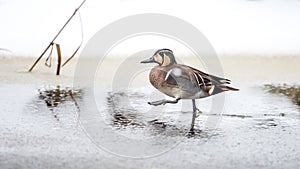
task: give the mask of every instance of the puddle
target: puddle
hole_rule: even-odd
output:
[[[143,112],[135,106],[144,107],[144,108],[148,106],[145,98],[145,94],[141,92],[127,92],[107,92],[106,103],[100,106],[105,108],[103,112],[107,113],[109,117],[105,117],[110,120],[109,124],[111,124],[115,129],[124,131],[127,130],[135,131],[139,131],[147,135],[153,136],[174,137],[199,138],[208,138],[212,136],[201,127],[195,127],[194,133],[190,133],[190,124],[192,116],[192,112],[184,112],[160,109],[155,109],[158,107],[152,107],[154,110],[147,112]],[[197,120],[208,118],[209,114],[203,114],[202,117],[197,118]],[[205,120],[201,120],[202,121],[198,123],[204,126]],[[242,118],[247,118],[243,116]]]
[[[224,118],[232,118],[233,122],[237,123],[241,120],[245,120],[252,123],[254,128],[259,129],[269,129],[278,126],[279,120],[276,118],[286,117],[290,112],[281,112],[279,108],[278,110],[271,106],[264,106],[256,112],[252,114],[244,114],[243,109],[222,114],[215,114],[207,112],[201,113],[197,120],[197,126],[193,134],[189,133],[190,125],[190,120],[192,116],[192,112],[182,112],[175,109],[169,109],[158,116],[151,115],[154,111],[146,113],[141,112],[137,107],[148,107],[146,103],[147,99],[142,91],[140,92],[120,91],[122,92],[108,92],[106,99],[106,110],[110,116],[111,124],[115,129],[134,130],[139,130],[149,135],[156,136],[158,135],[168,137],[176,137],[197,138],[202,139],[209,138],[217,134],[209,134],[205,127],[205,118],[216,116],[221,116]],[[268,101],[274,99],[266,96],[260,99],[264,102],[262,105],[266,104],[274,106],[274,102]],[[175,107],[179,105],[171,105]],[[272,101],[277,101],[276,98]],[[209,132],[214,133],[214,131],[209,131]],[[246,92],[245,95],[249,96]],[[261,94],[264,94],[263,90]],[[182,117],[185,120],[181,120]]]
[[[240,121],[239,119],[248,121],[252,121],[253,127],[257,129],[267,129],[279,126],[277,118],[283,117],[287,116],[285,112],[275,113],[261,109],[261,114],[244,114],[240,111],[221,114],[213,114],[206,112],[202,113],[197,119],[197,126],[195,129],[194,133],[190,133],[190,121],[192,116],[192,112],[184,112],[178,111],[176,105],[172,105],[171,109],[155,109],[158,107],[150,107],[155,108],[147,112],[142,112],[149,107],[147,103],[148,99],[143,91],[136,91],[102,92],[95,96],[103,99],[100,106],[105,116],[107,124],[115,130],[122,133],[140,134],[146,137],[158,136],[167,137],[195,138],[205,140],[218,135],[223,134],[205,128],[205,119],[212,116],[221,116],[224,118],[232,118],[233,121]],[[56,119],[59,120],[61,114],[65,112],[64,110],[69,108],[64,106],[76,106],[79,113],[80,109],[76,101],[80,101],[84,97],[84,93],[82,89],[76,89],[57,85],[45,88],[39,89],[39,100],[46,105]],[[275,87],[271,89],[271,86],[265,85],[272,93],[280,93],[284,91]],[[293,92],[295,89],[289,89],[286,95]],[[271,110],[270,106],[267,110]]]
[[[38,98],[43,101],[52,113],[55,119],[59,120],[57,113],[58,112],[63,112],[61,111],[55,111],[56,109],[59,110],[61,106],[65,105],[67,103],[73,103],[78,110],[79,112],[80,108],[78,105],[77,101],[82,99],[83,91],[80,89],[76,89],[68,87],[64,87],[59,85],[55,86],[50,86],[46,88],[44,88],[38,89],[39,94]]]

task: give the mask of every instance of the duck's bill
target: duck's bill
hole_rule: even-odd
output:
[[[155,62],[153,58],[153,57],[150,58],[142,61],[139,63],[154,63]]]

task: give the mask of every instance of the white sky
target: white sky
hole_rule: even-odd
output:
[[[84,30],[84,41],[85,43],[100,29],[110,23],[126,16],[143,13],[160,13],[172,15],[188,21],[195,26],[206,36],[218,53],[267,53],[271,54],[282,53],[292,54],[296,53],[300,53],[300,0],[262,0],[258,1],[236,0],[134,0],[87,0],[81,10]],[[81,2],[81,0],[0,0],[0,48],[5,48],[12,51],[17,55],[32,56],[37,57],[49,43],[58,31]],[[81,37],[78,17],[74,17],[70,24],[57,40],[56,42],[61,44],[61,47],[64,54],[70,54],[77,47]],[[135,41],[135,48],[144,48]],[[130,51],[117,51],[121,53]]]

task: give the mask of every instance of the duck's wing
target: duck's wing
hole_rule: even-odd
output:
[[[208,95],[212,95],[226,91],[232,90],[235,91],[239,89],[237,89],[226,85],[230,84],[230,80],[228,79],[210,75],[194,68],[184,65],[177,65],[173,67],[172,67],[168,70],[166,75],[165,77],[165,81],[168,86],[176,87],[180,89],[184,93],[186,97],[192,96],[194,95],[201,90],[206,92],[208,97]]]
[[[194,75],[195,76],[196,76],[199,81],[200,86],[201,85],[205,84],[203,85],[210,85],[211,83],[218,84],[230,84],[231,80],[224,78],[219,77],[212,75],[206,73],[192,67],[188,66],[186,67],[188,67],[193,71]]]
[[[178,88],[181,92],[181,98],[185,98],[193,96],[201,89],[198,82],[199,82],[198,76],[195,76],[195,74],[192,70],[192,69],[184,65],[175,65],[166,70],[165,82],[166,86],[173,88]]]
[[[208,74],[192,67],[188,66],[193,72],[194,76],[195,76],[200,87],[201,87],[205,90],[211,95],[231,90],[234,91],[240,90],[229,86],[226,86],[231,82],[229,79],[223,78]]]

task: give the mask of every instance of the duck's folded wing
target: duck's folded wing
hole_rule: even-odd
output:
[[[230,84],[230,80],[211,75],[208,74],[188,66],[187,66],[182,65],[178,67],[174,67],[168,71],[165,77],[165,81],[168,86],[172,86],[178,88],[184,93],[185,97],[193,96],[194,95],[200,91],[204,91],[209,95],[211,95],[230,90],[239,90],[225,85]]]
[[[223,78],[208,74],[192,67],[190,67],[188,68],[192,69],[195,75],[199,79],[200,79],[199,83],[204,83],[204,84],[208,83],[221,84],[230,84],[231,81],[229,79]]]
[[[181,88],[179,89],[186,92],[190,92],[191,94],[194,92],[199,91],[199,85],[197,77],[190,68],[186,67],[174,67],[168,71],[165,78],[165,82],[170,86]]]
[[[191,67],[188,67],[192,69],[193,73],[197,80],[199,85],[211,95],[215,94],[225,91],[233,90],[231,91],[237,91],[238,89],[228,86],[226,85],[230,84],[231,81],[228,79],[219,77],[212,75],[206,73]]]

